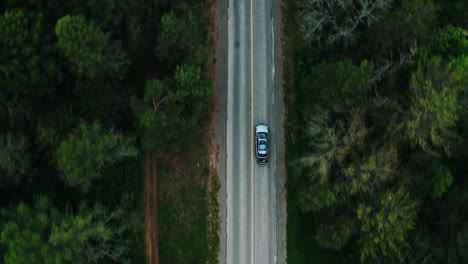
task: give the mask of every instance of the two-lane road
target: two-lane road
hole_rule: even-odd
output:
[[[285,221],[277,222],[277,195],[276,184],[279,176],[284,184],[284,158],[282,112],[281,85],[275,84],[275,73],[281,65],[275,65],[275,49],[275,33],[279,24],[275,24],[272,13],[279,14],[279,4],[270,0],[230,0],[228,8],[228,77],[226,139],[226,185],[227,201],[226,264],[262,264],[285,263],[283,252],[278,259],[278,243],[283,248]],[[253,136],[254,127],[259,124],[267,124],[270,129],[270,162],[265,166],[257,165],[254,156]],[[285,213],[285,204],[281,203],[281,213]],[[281,237],[276,234],[278,229],[282,231]],[[284,194],[284,190],[280,190],[280,194]],[[277,167],[282,169],[277,172]],[[272,10],[272,6],[278,10]]]

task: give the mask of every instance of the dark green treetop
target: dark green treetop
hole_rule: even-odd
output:
[[[122,78],[128,63],[125,53],[121,49],[116,43],[112,43],[109,38],[109,34],[104,32],[92,21],[88,21],[85,17],[80,15],[76,16],[67,15],[58,20],[55,30],[58,40],[58,45],[65,56],[73,72],[79,76],[85,76],[91,78],[101,77],[106,74],[114,78]]]
[[[86,192],[91,184],[93,179],[100,178],[102,170],[106,165],[110,165],[123,158],[128,157],[135,157],[137,153],[133,140],[113,131],[103,131],[100,124],[96,122],[88,124],[81,122],[77,128],[68,135],[67,139],[61,142],[55,153],[58,168],[62,172],[61,177],[69,186],[75,187],[79,187],[82,191]]]

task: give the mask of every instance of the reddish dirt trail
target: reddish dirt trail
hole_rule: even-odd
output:
[[[152,219],[151,238],[153,242],[153,257],[150,263],[155,264],[159,264],[159,234],[158,211],[158,194],[157,187],[158,189],[157,172],[157,156],[153,155],[151,164],[152,166],[151,181],[152,179],[151,186],[151,203]]]
[[[146,227],[145,238],[146,249],[147,263],[151,263],[153,257],[152,242],[152,238],[150,230],[152,230],[151,203],[151,172],[150,174],[151,166],[151,155],[148,151],[145,154],[144,168],[145,166],[145,223]]]
[[[159,264],[159,236],[158,213],[158,196],[157,173],[157,157],[146,150],[144,164],[145,174],[145,224],[146,264]],[[145,35],[145,39],[147,47],[145,62],[146,66],[146,79],[150,80],[158,77],[159,70],[159,66],[153,54],[153,48],[155,47],[157,39],[158,26],[160,19],[160,13],[158,7],[153,0],[148,0],[149,10],[147,24],[147,30]]]
[[[157,188],[158,187],[157,180],[157,157],[149,152],[145,152],[145,214],[146,234],[145,238],[146,246],[147,264],[159,264],[159,252],[158,241],[159,237],[158,226],[158,195]]]

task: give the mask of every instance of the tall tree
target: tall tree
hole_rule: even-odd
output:
[[[0,86],[0,92],[5,91],[13,92],[15,94],[30,94],[39,95],[47,93],[51,91],[53,87],[49,81],[50,76],[55,72],[55,63],[51,58],[52,46],[49,42],[45,28],[43,14],[21,9],[17,9],[6,12],[0,16],[0,57],[0,78],[2,82]]]
[[[188,49],[192,46],[192,42],[190,40],[190,33],[187,29],[187,27],[184,19],[177,18],[174,12],[170,12],[161,16],[161,30],[158,36],[157,47],[156,45],[155,51],[156,57],[165,64],[170,69],[174,66],[181,61],[182,58],[189,54],[189,50]]]
[[[354,215],[348,214],[347,210],[342,207],[338,207],[340,211],[338,212],[334,212],[331,210],[329,210],[333,212],[327,212],[321,211],[318,217],[317,233],[315,237],[316,240],[322,247],[339,251],[350,241],[352,236],[357,234],[359,230],[358,221]]]
[[[96,122],[89,124],[82,122],[73,132],[68,135],[67,139],[61,142],[55,153],[58,167],[62,173],[60,177],[69,185],[75,187],[79,187],[82,191],[86,192],[91,184],[93,179],[100,178],[103,168],[107,165],[112,164],[126,157],[135,157],[137,153],[133,140],[113,131],[102,131],[100,124]]]
[[[300,21],[303,37],[307,42],[319,44],[331,45],[339,41],[349,41],[353,40],[356,28],[359,26],[369,26],[379,20],[384,10],[391,4],[392,0],[375,0],[371,1],[365,0],[354,1],[338,0],[306,0],[299,1],[298,14]]]
[[[455,136],[451,127],[454,127],[458,118],[458,94],[461,88],[462,80],[466,77],[466,72],[453,61],[446,64],[442,62],[441,57],[434,57],[429,61],[426,71],[421,65],[411,78],[410,87],[412,98],[412,103],[403,123],[406,136],[414,146],[418,146],[429,153],[433,154],[437,154],[437,148],[441,148],[448,154],[450,154],[450,149],[449,140]]]
[[[413,229],[418,210],[418,202],[410,198],[409,193],[401,187],[395,192],[388,191],[381,199],[377,206],[370,206],[361,202],[357,211],[357,216],[361,224],[361,234],[360,238],[361,248],[361,261],[363,264],[367,257],[377,258],[381,254],[385,256],[399,251],[401,246],[405,244],[405,239],[407,232]]]
[[[451,185],[453,181],[453,177],[451,171],[447,166],[442,164],[438,162],[434,162],[427,171],[427,178],[424,185],[424,188],[427,194],[432,198],[438,198],[442,196],[445,192]]]
[[[459,252],[460,252],[461,258],[465,260],[466,261],[468,261],[468,225],[465,224],[464,227],[463,225],[457,235],[457,244]]]
[[[30,147],[29,140],[23,135],[15,136],[11,134],[0,135],[0,188],[4,188],[10,186],[17,186],[24,180],[32,176],[32,167],[31,165],[32,159],[30,152]]]
[[[6,223],[2,224],[0,243],[8,249],[3,256],[4,264],[30,264],[41,263],[46,264],[69,263],[85,264],[92,263],[100,263],[105,258],[109,258],[118,263],[129,263],[125,256],[131,242],[123,237],[126,227],[119,224],[123,215],[123,210],[118,210],[111,212],[98,205],[88,209],[83,204],[77,214],[63,213],[54,208],[49,200],[42,195],[35,198],[35,205],[32,209],[26,203],[21,203],[11,210],[2,209],[1,214]]]
[[[311,116],[305,131],[305,139],[310,150],[310,153],[305,155],[299,159],[298,164],[300,169],[307,169],[307,176],[311,182],[325,184],[329,182],[331,166],[338,163],[340,166],[347,157],[354,146],[362,144],[367,133],[366,127],[362,118],[362,112],[358,111],[353,111],[347,122],[339,119],[333,122],[328,111],[318,108]]]
[[[338,113],[344,113],[348,111],[352,108],[371,109],[377,105],[377,102],[373,95],[371,88],[371,80],[373,65],[367,61],[362,61],[360,65],[356,67],[348,58],[341,61],[323,61],[311,69],[311,82],[310,87],[303,87],[304,93],[307,94],[314,90],[318,90],[322,99],[323,104],[328,108]]]
[[[388,12],[382,20],[379,28],[380,32],[375,32],[378,34],[383,34],[379,39],[384,47],[391,47],[393,51],[400,51],[405,52],[412,47],[424,46],[430,39],[434,28],[436,24],[437,14],[437,7],[433,0],[408,0],[404,1],[401,1],[401,6],[398,6],[390,12]]]
[[[367,58],[371,57],[376,65],[373,79],[377,82],[397,74],[402,73],[401,69],[413,61],[418,51],[430,43],[432,34],[437,22],[437,6],[433,0],[406,0],[404,1],[397,1],[383,16],[374,26],[370,28],[369,33],[363,34],[363,37],[367,39],[363,41],[362,50],[363,55]]]
[[[123,47],[127,52],[131,52],[141,45],[143,38],[145,13],[140,10],[149,8],[149,3],[144,0],[135,0],[131,1],[125,0],[67,0],[69,14],[86,14],[87,17],[92,17],[95,22],[103,31],[112,33],[112,38],[117,39],[123,43]]]
[[[347,195],[354,196],[365,194],[370,194],[373,196],[384,188],[396,176],[398,163],[399,163],[397,149],[392,145],[385,145],[378,148],[374,148],[369,156],[362,157],[354,157],[350,163],[341,167],[340,169],[344,178],[337,184],[339,189],[345,191]]]
[[[161,18],[161,29],[158,36],[157,43],[154,52],[156,56],[162,63],[166,69],[172,71],[176,65],[187,64],[194,64],[200,66],[204,66],[208,55],[207,51],[200,33],[199,25],[194,23],[189,19],[184,16],[189,14],[190,9],[186,10],[187,11],[182,12],[183,16],[179,16],[172,11],[163,15]]]
[[[107,33],[104,33],[94,22],[86,20],[84,16],[72,16],[68,15],[58,20],[55,30],[58,40],[58,46],[66,57],[73,72],[80,76],[85,76],[91,78],[101,77],[106,74],[114,78],[122,78],[127,66],[128,62],[125,54],[117,43],[112,43],[109,38],[111,36]]]
[[[433,35],[434,35],[433,53],[435,54],[442,55],[451,59],[459,57],[464,55],[468,55],[468,33],[465,29],[457,27],[453,27],[452,25],[449,25],[444,28],[441,28],[435,31]]]
[[[145,92],[143,100],[134,97],[131,102],[132,108],[138,119],[140,127],[144,130],[143,141],[145,148],[159,152],[164,150],[168,143],[174,143],[181,144],[187,136],[188,133],[193,134],[199,133],[201,128],[200,121],[208,108],[211,96],[214,90],[213,85],[200,67],[191,65],[178,66],[173,76],[160,80],[153,80],[148,82]]]

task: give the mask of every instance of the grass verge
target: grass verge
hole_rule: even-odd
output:
[[[158,169],[159,195],[160,257],[162,263],[194,263],[217,263],[219,243],[218,230],[218,204],[216,196],[219,186],[217,175],[213,175],[209,163],[209,149],[204,139],[200,142],[195,142],[185,146],[184,151],[179,151],[169,159],[160,162]],[[210,134],[204,133],[205,138]]]

